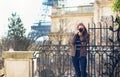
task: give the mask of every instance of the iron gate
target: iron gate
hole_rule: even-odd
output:
[[[88,46],[89,46],[88,53],[88,73],[90,77],[120,77],[120,22],[119,24],[116,20],[115,22],[112,16],[110,22],[101,22],[96,25],[94,23],[92,26],[88,25],[88,30],[90,34],[91,32],[92,37],[90,38],[90,42]]]
[[[111,24],[112,26],[109,25],[109,23],[103,22],[105,23],[99,23],[98,25],[92,24],[93,25],[88,25],[88,31],[90,34],[90,42],[88,46],[87,66],[87,73],[88,77],[120,77],[120,36],[120,24],[116,29],[118,30],[114,31],[116,22],[114,22],[112,18],[112,22],[113,21]],[[38,54],[37,58],[36,56],[37,62],[37,66],[38,76],[41,77],[75,77],[74,69],[72,65],[71,58],[69,54],[71,47],[69,44],[65,45],[62,45],[60,40],[59,44],[56,45],[51,42],[53,41],[45,41],[42,45],[40,44],[37,45],[35,50],[39,50],[35,56]]]

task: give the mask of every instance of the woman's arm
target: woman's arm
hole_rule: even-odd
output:
[[[69,40],[70,45],[75,45],[75,34],[71,34],[71,36]]]

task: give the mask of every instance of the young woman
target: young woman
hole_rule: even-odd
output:
[[[75,69],[76,76],[79,77],[87,77],[86,74],[87,58],[86,60],[87,50],[87,44],[89,41],[89,34],[87,32],[85,25],[83,23],[79,23],[77,26],[77,33],[75,33],[72,39],[72,43],[71,41],[72,47],[71,53],[73,65]]]

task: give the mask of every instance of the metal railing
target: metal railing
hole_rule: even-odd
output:
[[[4,60],[2,58],[2,51],[0,51],[0,77],[3,77],[4,75]]]
[[[113,22],[112,26],[107,23],[104,23],[104,25],[101,23],[99,23],[99,25],[92,24],[92,26],[88,25],[88,31],[90,34],[90,42],[88,45],[87,66],[87,76],[90,77],[120,77],[120,43],[118,35],[120,31],[120,27],[118,24],[118,28],[116,31],[112,31],[114,30],[114,23],[116,23],[115,21],[111,21]],[[73,66],[71,60],[71,56],[69,55],[70,49],[71,51],[71,46],[70,44],[64,45],[61,44],[61,40],[58,45],[51,42],[53,41],[45,41],[44,43],[40,45],[38,44],[35,49],[37,49],[37,51],[39,51],[35,56],[38,54],[37,58],[36,56],[37,61],[37,65],[38,71],[40,77],[75,77],[75,74]],[[116,33],[117,31],[117,35]]]
[[[59,44],[55,45],[47,41],[46,40],[43,44],[43,45],[38,46],[40,47],[40,51],[34,56],[37,56],[37,65],[39,70],[38,73],[39,71],[39,76],[42,77],[66,77],[71,76],[69,77],[74,77],[74,71],[72,65],[70,58],[71,60],[71,58],[69,54],[70,48],[71,48],[70,45],[61,45],[60,41]]]
[[[37,66],[39,74],[39,76],[44,77],[75,77],[75,74],[73,66],[71,60],[71,56],[69,54],[71,47],[70,45],[65,45],[57,44],[59,45],[49,44],[44,44],[39,47],[41,47],[39,52],[36,54],[40,54],[37,57]],[[116,50],[112,51],[114,50],[105,50],[104,48],[100,50],[88,50],[87,63],[88,63],[87,67],[87,71],[88,77],[118,77],[120,76],[119,71],[120,73],[119,67],[120,69],[120,51]],[[109,76],[113,74],[115,76]]]

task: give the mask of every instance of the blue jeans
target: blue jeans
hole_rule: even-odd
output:
[[[72,57],[72,59],[73,65],[75,69],[76,77],[87,77],[86,74],[86,69],[87,61],[86,56],[81,57],[77,57],[76,56]]]

